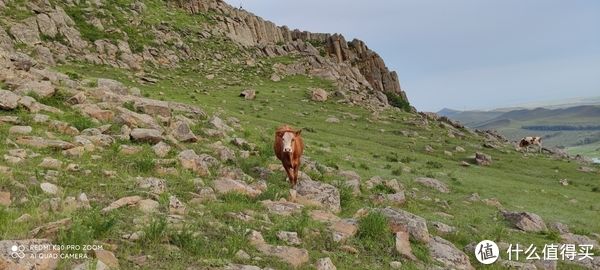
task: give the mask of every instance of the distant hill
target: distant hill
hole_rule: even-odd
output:
[[[598,158],[600,154],[597,150],[597,144],[600,140],[600,105],[583,105],[568,107],[557,104],[548,107],[528,108],[516,107],[512,109],[507,108],[485,111],[480,110],[460,111],[445,108],[437,113],[461,122],[469,127],[479,129],[495,129],[505,136],[513,140],[529,135],[538,135],[544,137],[545,145],[564,147],[568,150],[572,150],[576,153],[580,153]],[[590,103],[597,98],[589,98]]]

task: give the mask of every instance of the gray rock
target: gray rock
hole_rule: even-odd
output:
[[[16,23],[11,26],[8,32],[14,37],[16,41],[32,46],[41,42],[40,36],[38,30],[38,26],[37,21],[35,17],[31,17],[26,19],[20,23]]]
[[[546,231],[547,227],[541,217],[533,213],[527,212],[514,212],[504,211],[500,213],[502,213],[506,220],[510,222],[513,226],[521,230],[529,232],[535,232]]]
[[[426,221],[424,218],[402,210],[400,209],[393,209],[389,207],[381,209],[376,209],[381,213],[387,217],[390,226],[393,232],[403,231],[406,227],[408,230],[408,232],[411,238],[415,240],[420,242],[425,243],[429,242],[430,236],[427,227]]]
[[[177,122],[173,122],[170,126],[170,131],[171,133],[178,141],[183,142],[196,142],[198,139],[192,131],[187,123],[183,121],[175,121]]]
[[[5,110],[12,110],[17,108],[20,97],[21,96],[17,95],[10,91],[0,89],[0,109]]]
[[[310,205],[322,207],[331,211],[337,213],[341,211],[340,200],[340,195],[338,190],[334,186],[324,183],[313,181],[308,179],[304,179],[299,181],[297,185],[295,186],[295,190],[297,193],[295,200],[300,203],[306,205]]]
[[[239,96],[242,97],[247,100],[251,100],[255,99],[256,95],[256,91],[252,89],[247,89],[243,91],[242,91]]]
[[[319,270],[335,270],[337,269],[335,265],[333,264],[332,260],[329,257],[318,259],[315,265],[316,269]]]
[[[468,256],[464,253],[458,249],[450,242],[438,236],[435,236],[429,241],[428,246],[431,257],[435,260],[443,264],[446,269],[471,270],[475,269],[470,263]]]
[[[311,99],[314,101],[322,102],[327,100],[328,96],[328,92],[321,88],[316,88],[311,91]]]
[[[130,135],[132,140],[140,142],[145,142],[155,144],[163,140],[163,138],[160,131],[153,129],[136,128],[132,130]]]
[[[429,187],[435,189],[440,192],[445,193],[449,193],[450,191],[447,185],[436,179],[423,177],[420,177],[414,180],[416,182],[427,187]]]

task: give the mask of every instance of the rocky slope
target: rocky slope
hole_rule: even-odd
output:
[[[521,154],[496,133],[476,133],[435,114],[415,114],[388,106],[386,92],[406,100],[395,74],[388,71],[382,60],[359,41],[346,43],[341,36],[288,30],[218,1],[32,1],[0,1],[0,183],[0,269],[347,269],[473,269],[479,266],[474,259],[473,245],[479,240],[493,238],[503,247],[518,240],[540,245],[550,242],[598,244],[598,167],[571,161],[557,154]],[[271,150],[272,131],[284,121],[303,128],[307,144],[299,186],[290,189]],[[600,259],[570,262],[502,262],[501,267],[552,269],[563,266],[596,269]],[[69,245],[88,250],[66,250]]]

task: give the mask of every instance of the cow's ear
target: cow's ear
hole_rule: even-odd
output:
[[[296,135],[298,136],[301,135],[302,129],[300,129],[296,131],[295,134]]]

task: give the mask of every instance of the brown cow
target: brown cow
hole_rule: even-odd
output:
[[[283,125],[276,130],[275,135],[274,150],[277,157],[282,163],[290,182],[293,188],[297,184],[298,176],[298,171],[301,163],[300,159],[303,153],[304,147],[303,141],[301,135],[301,130],[294,130],[290,127],[286,125]]]
[[[542,148],[542,138],[537,136],[529,136],[521,139],[519,143],[519,147],[521,148],[525,147],[525,148],[528,153],[529,146],[533,145],[537,145],[539,147],[539,151],[541,154]]]

